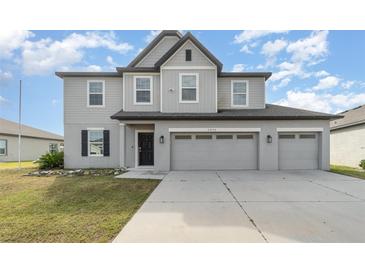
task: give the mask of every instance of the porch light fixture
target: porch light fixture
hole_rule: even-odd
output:
[[[162,134],[159,139],[159,143],[162,144],[164,143],[164,137]]]
[[[272,143],[272,136],[271,135],[267,135],[267,143]]]

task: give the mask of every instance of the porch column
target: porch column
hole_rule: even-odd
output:
[[[120,167],[125,167],[125,144],[126,140],[125,135],[125,125],[124,123],[120,123],[120,156]]]

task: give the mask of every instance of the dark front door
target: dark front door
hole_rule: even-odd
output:
[[[138,148],[139,154],[138,152],[139,158],[139,165],[143,166],[144,165],[154,165],[154,133],[150,132],[152,133],[138,133]]]

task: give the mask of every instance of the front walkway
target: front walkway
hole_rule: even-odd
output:
[[[322,171],[292,171],[288,172],[276,171],[231,171],[205,172],[170,172],[163,180],[139,210],[116,238],[113,242],[365,242],[365,181],[349,177]]]

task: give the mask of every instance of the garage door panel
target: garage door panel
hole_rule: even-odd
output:
[[[318,133],[307,133],[303,134],[299,133],[286,133],[284,134],[279,134],[279,168],[284,170],[293,169],[318,169]]]
[[[200,139],[201,134],[191,134],[192,139],[186,140],[177,139],[174,137],[179,135],[175,133],[172,137],[171,150],[171,164],[173,170],[213,170],[236,169],[257,169],[257,137],[255,136],[251,139],[237,139],[237,134],[211,134],[212,138],[210,139]],[[232,135],[232,139],[217,139],[217,135],[221,136],[221,138],[226,138]],[[227,136],[222,136],[220,135],[229,135]],[[196,138],[197,135],[199,139]]]

